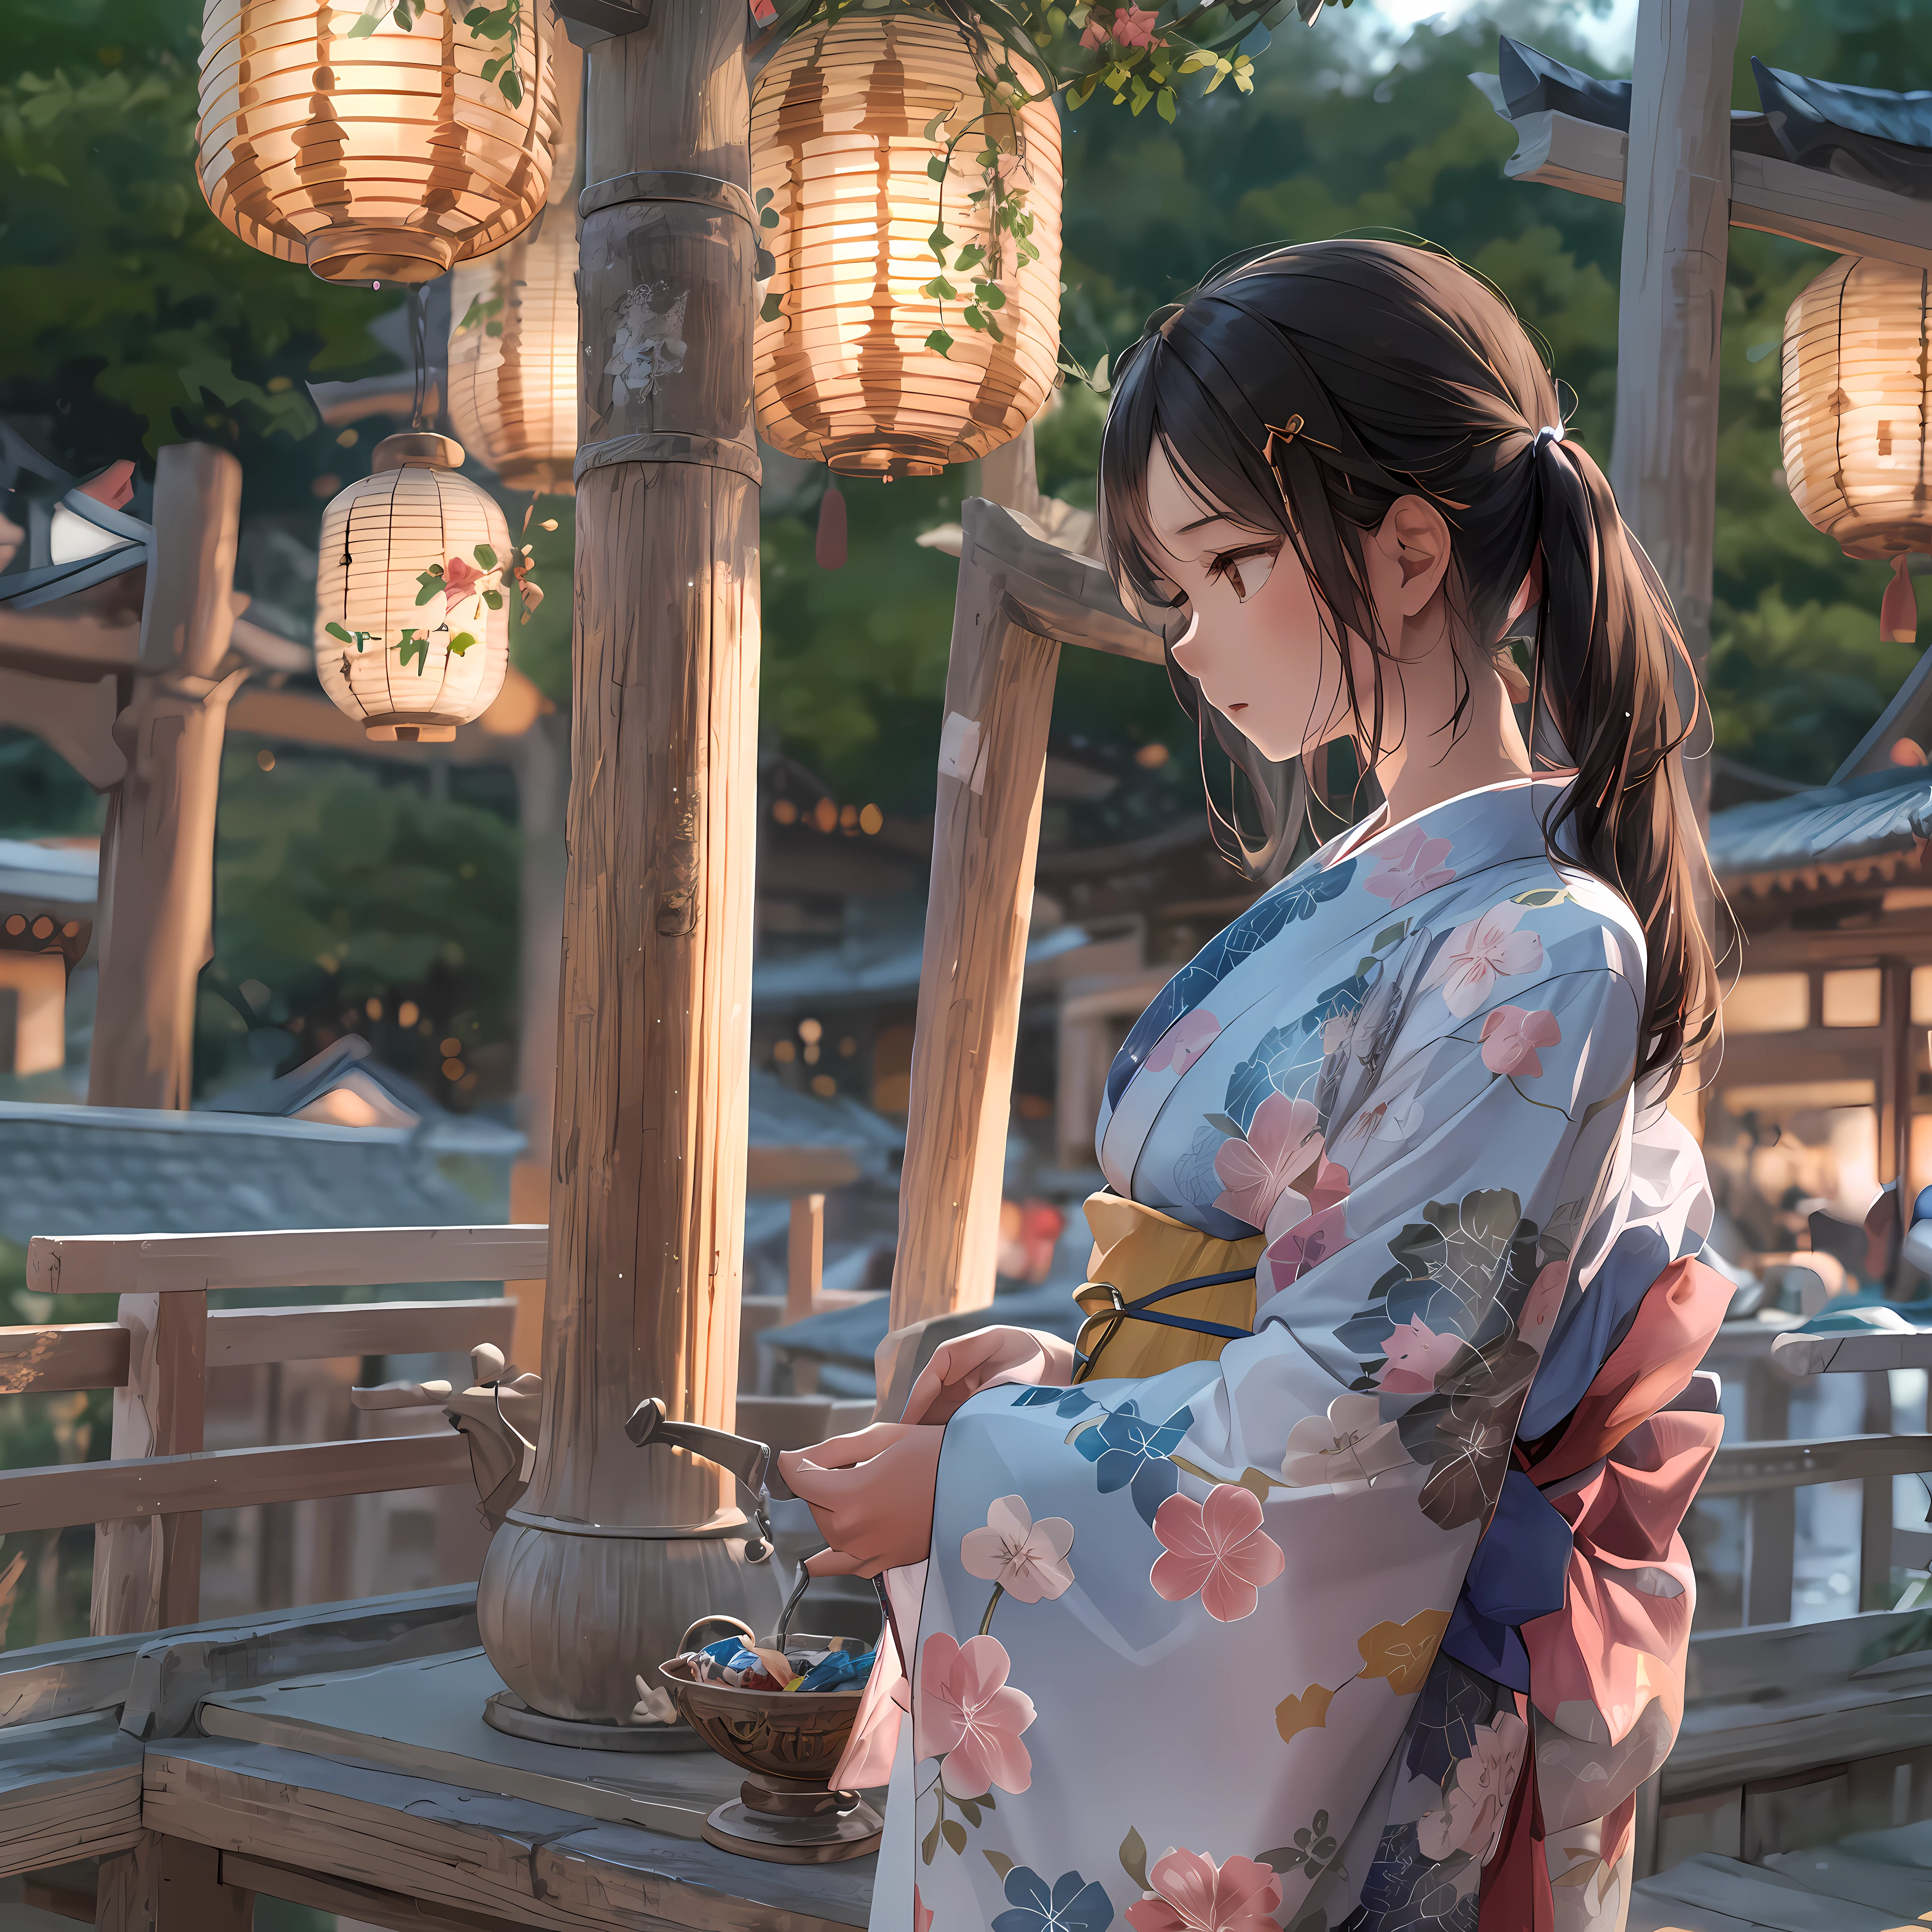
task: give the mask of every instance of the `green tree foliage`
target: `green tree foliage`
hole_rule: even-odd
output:
[[[217,864],[216,962],[204,976],[197,1032],[198,1075],[205,1081],[245,1071],[251,1063],[285,1068],[351,1031],[368,1037],[383,1058],[458,1108],[514,1090],[517,835],[501,813],[481,804],[429,795],[419,774],[381,773],[341,760],[284,757],[265,772],[253,755],[236,751],[225,759]],[[443,1078],[442,1042],[452,1036],[462,1043],[463,1081]],[[419,1009],[408,1027],[398,1016],[405,1000]]]

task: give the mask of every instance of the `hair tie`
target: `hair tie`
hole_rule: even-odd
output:
[[[1562,424],[1546,424],[1537,431],[1532,447],[1532,455],[1538,455],[1551,443],[1562,443],[1564,440],[1564,429]]]

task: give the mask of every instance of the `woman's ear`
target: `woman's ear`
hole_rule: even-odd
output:
[[[1382,567],[1377,574],[1383,580],[1376,586],[1378,605],[1391,614],[1408,620],[1420,614],[1439,590],[1451,560],[1451,538],[1446,520],[1436,506],[1420,495],[1411,494],[1396,500],[1376,532],[1373,542]]]

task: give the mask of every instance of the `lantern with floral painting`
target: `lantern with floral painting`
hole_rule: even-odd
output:
[[[328,696],[374,740],[448,741],[458,726],[480,716],[502,688],[508,663],[508,600],[516,596],[530,610],[542,595],[530,578],[530,547],[512,546],[502,512],[486,492],[457,472],[465,453],[452,438],[412,431],[386,438],[375,448],[373,473],[346,488],[327,506],[322,524],[314,638],[317,675]]]
[[[487,9],[447,0],[206,0],[200,70],[198,175],[211,210],[244,242],[280,260],[302,262],[326,281],[421,284],[509,241],[531,223],[546,198],[558,135],[549,7],[527,0]]]
[[[542,493],[571,494],[578,436],[578,308],[575,286],[579,247],[568,208],[547,212],[539,235],[518,241],[484,261],[459,268],[452,277],[448,368],[449,410],[453,425],[471,453],[496,471],[507,488]]]
[[[956,25],[919,12],[846,12],[795,32],[763,69],[753,98],[751,144],[764,291],[754,341],[754,398],[759,434],[782,452],[827,463],[836,472],[884,478],[938,473],[945,465],[980,457],[1015,436],[1046,401],[1058,368],[1061,148],[1056,102],[1036,75],[1024,101],[1008,80],[1011,61]]]
[[[1932,548],[1932,278],[1922,268],[1849,255],[1841,258],[1802,290],[1786,314],[1783,342],[1782,446],[1786,484],[1802,513],[1854,559],[1891,559],[1894,574],[1881,602],[1880,633],[1885,641],[1914,642],[1917,610],[1906,566],[1910,553]]]

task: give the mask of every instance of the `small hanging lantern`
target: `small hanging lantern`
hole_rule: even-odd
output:
[[[482,489],[455,472],[465,458],[461,446],[445,436],[416,430],[386,437],[375,448],[373,473],[344,488],[324,510],[320,538],[315,636],[316,671],[326,694],[374,740],[446,741],[488,706],[503,683],[508,657],[506,590],[523,589],[524,552],[512,550],[502,511]]]
[[[1854,559],[1892,559],[1894,575],[1882,601],[1881,634],[1886,641],[1914,641],[1917,615],[1907,568],[1908,553],[1932,548],[1932,312],[1926,271],[1881,260],[1845,256],[1804,287],[1786,314],[1783,343],[1781,440],[1786,486],[1801,512]]]
[[[466,447],[514,490],[565,494],[573,493],[572,467],[578,442],[578,308],[574,286],[578,247],[568,210],[552,209],[536,239],[520,239],[484,262],[458,269],[452,278],[452,329],[448,347],[449,406],[452,422]]]
[[[198,169],[202,190],[214,215],[246,243],[280,260],[304,262],[322,280],[342,283],[427,282],[460,262],[498,248],[528,225],[544,202],[559,134],[548,6],[515,0],[496,10],[472,9],[451,0],[206,0],[200,74]]]
[[[753,343],[754,396],[759,434],[782,452],[824,462],[841,474],[890,478],[937,473],[946,464],[980,458],[1014,437],[1046,402],[1058,367],[1061,152],[1058,111],[1052,95],[1016,106],[993,72],[1012,56],[981,46],[968,28],[917,13],[848,13],[793,35],[763,69],[753,98],[751,146],[765,293]],[[988,101],[982,82],[1000,92],[1006,105]]]

